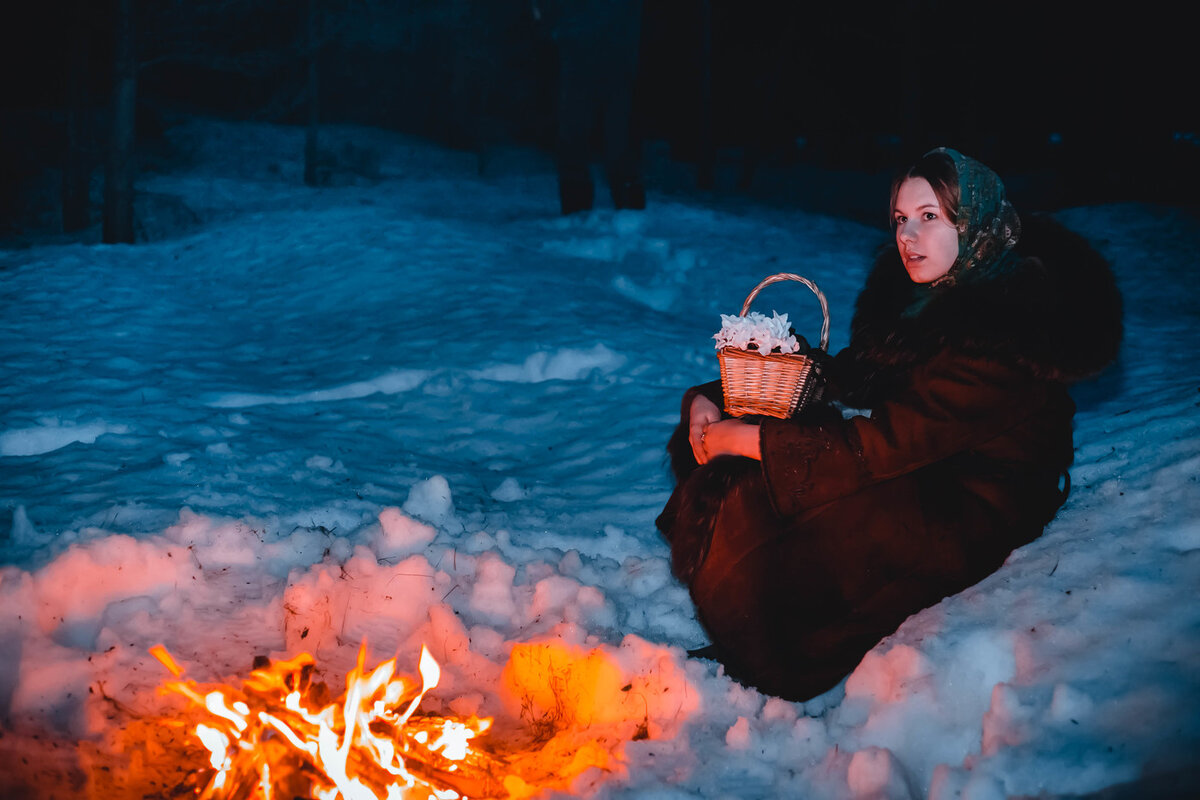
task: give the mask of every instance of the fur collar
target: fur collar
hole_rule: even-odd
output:
[[[912,284],[893,244],[881,251],[857,303],[851,327],[851,355],[865,382],[877,374],[918,364],[946,348],[1023,367],[1036,377],[1066,383],[1096,374],[1115,359],[1122,336],[1121,299],[1107,261],[1082,238],[1047,216],[1031,216],[1026,220],[1016,255],[999,268],[942,288]]]

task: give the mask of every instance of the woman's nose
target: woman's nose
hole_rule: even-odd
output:
[[[897,235],[899,239],[906,241],[914,241],[915,235],[911,227],[911,221],[906,221],[899,224],[897,228]]]

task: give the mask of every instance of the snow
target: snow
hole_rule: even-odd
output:
[[[579,775],[569,793],[610,798],[935,798],[1072,797],[1132,783],[1129,796],[1176,796],[1200,784],[1193,760],[1200,751],[1200,400],[1193,355],[1200,350],[1200,286],[1187,271],[1200,244],[1200,223],[1188,210],[1144,205],[1081,206],[1058,214],[1111,258],[1126,301],[1127,340],[1118,365],[1079,387],[1072,497],[1040,539],[1015,552],[997,574],[911,618],[874,648],[841,686],[806,703],[787,703],[735,684],[714,663],[685,655],[706,640],[652,523],[671,490],[663,452],[684,387],[716,377],[711,331],[766,274],[787,271],[813,278],[830,301],[832,351],[846,345],[852,303],[884,231],[834,217],[651,193],[648,209],[559,218],[552,169],[529,153],[502,154],[482,177],[472,157],[375,130],[329,128],[325,135],[379,150],[382,178],[312,192],[299,184],[302,133],[288,128],[191,120],[171,133],[198,153],[190,167],[146,178],[144,191],[181,198],[204,222],[133,247],[50,243],[0,253],[0,533],[0,759],[25,766],[0,780],[6,793],[53,796],[73,774],[70,795],[106,796],[94,763],[120,764],[129,718],[162,712],[165,671],[147,652],[161,642],[197,680],[236,680],[256,657],[312,652],[334,685],[354,662],[362,640],[376,661],[394,656],[411,675],[423,643],[443,667],[443,682],[425,702],[436,709],[496,715],[499,729],[542,718],[602,744],[614,761]],[[798,333],[815,333],[822,320],[807,290],[783,284],[765,289],[757,304],[789,313]]]

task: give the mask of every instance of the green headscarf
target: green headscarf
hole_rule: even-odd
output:
[[[958,257],[946,275],[933,282],[931,286],[951,286],[968,274],[974,280],[1002,270],[1017,257],[1012,251],[1019,239],[1021,230],[1020,221],[1016,211],[1006,198],[1004,186],[999,177],[987,166],[952,149],[940,147],[927,154],[942,153],[953,161],[957,173],[960,199],[957,211]]]

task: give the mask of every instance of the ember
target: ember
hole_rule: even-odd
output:
[[[471,717],[463,721],[414,713],[422,699],[438,683],[441,668],[423,646],[420,661],[421,684],[395,676],[395,658],[367,672],[365,643],[360,649],[357,666],[348,673],[345,693],[334,701],[323,683],[312,681],[314,659],[307,653],[254,670],[239,689],[224,687],[203,689],[193,680],[176,680],[165,685],[207,711],[209,719],[195,726],[195,733],[209,753],[208,782],[199,792],[200,798],[229,798],[240,800],[304,797],[353,800],[413,798],[447,800],[504,796],[501,760],[471,745],[471,740],[488,730],[492,720]],[[183,671],[161,645],[150,650],[178,679]]]

